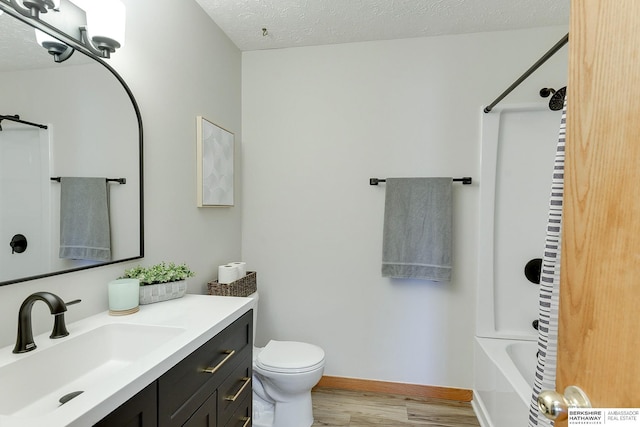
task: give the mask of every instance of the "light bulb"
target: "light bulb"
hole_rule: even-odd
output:
[[[126,9],[123,3],[118,0],[103,0],[99,2],[92,3],[90,7],[86,10],[87,18],[87,28],[90,38],[97,46],[106,45],[115,48],[124,47],[125,35]]]
[[[37,43],[43,47],[47,48],[48,47],[44,44],[54,43],[59,44],[63,44],[63,43],[51,36],[38,29],[35,29],[35,34]]]

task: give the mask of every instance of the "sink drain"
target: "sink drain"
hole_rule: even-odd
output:
[[[63,405],[74,398],[84,392],[82,391],[75,391],[62,396],[59,400],[60,404]]]

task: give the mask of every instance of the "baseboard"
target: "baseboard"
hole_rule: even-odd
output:
[[[470,402],[473,398],[473,391],[466,389],[421,385],[389,382],[341,377],[323,376],[316,387],[323,387],[354,391],[386,393],[425,398],[435,398],[454,401]]]

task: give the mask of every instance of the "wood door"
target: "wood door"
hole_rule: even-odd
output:
[[[565,185],[561,279],[557,390],[562,392],[567,385],[578,385],[590,397],[593,407],[640,407],[640,327],[638,315],[640,304],[640,0],[572,0],[571,5]],[[565,421],[556,423],[558,427],[567,426]]]

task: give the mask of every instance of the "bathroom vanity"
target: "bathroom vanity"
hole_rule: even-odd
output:
[[[62,339],[50,340],[47,333],[35,337],[36,350],[21,354],[12,354],[10,346],[0,350],[0,379],[3,385],[0,395],[0,426],[84,426],[177,426],[238,427],[251,425],[252,397],[251,379],[253,324],[252,300],[245,298],[187,295],[180,299],[142,306],[137,314],[114,317],[104,313],[67,325],[70,335]],[[62,405],[57,401],[60,397],[78,391],[83,392]]]
[[[164,374],[98,423],[95,427],[108,427],[137,426],[141,427],[208,426],[234,426],[250,425],[251,403],[251,333],[252,313],[248,312]]]

